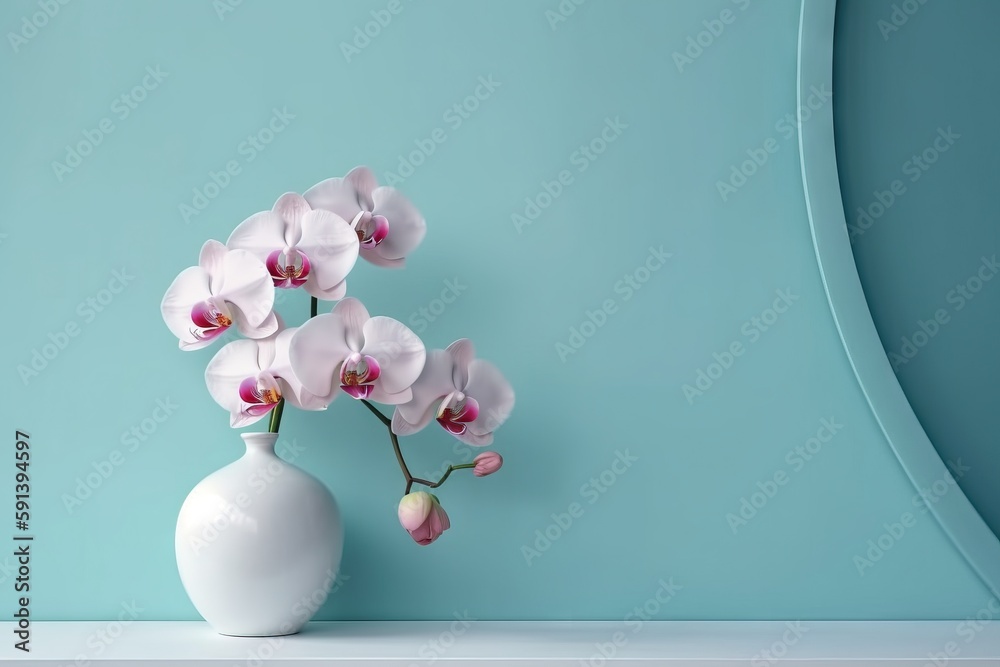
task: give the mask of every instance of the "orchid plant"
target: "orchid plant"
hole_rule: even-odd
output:
[[[414,484],[436,490],[456,470],[471,469],[477,478],[497,472],[504,460],[497,452],[485,451],[468,464],[450,465],[436,482],[412,476],[397,438],[418,432],[434,421],[450,435],[475,448],[491,445],[494,431],[507,419],[514,406],[514,391],[495,365],[475,357],[473,345],[467,338],[453,342],[447,349],[427,351],[419,337],[401,322],[386,316],[372,316],[360,301],[347,295],[347,278],[359,257],[379,267],[403,268],[407,256],[420,245],[426,231],[425,221],[415,206],[393,187],[379,186],[370,168],[356,167],[344,177],[324,180],[301,194],[287,193],[278,198],[271,210],[254,214],[238,225],[225,244],[211,239],[203,245],[197,264],[181,272],[167,290],[161,304],[162,317],[183,351],[207,348],[233,327],[244,337],[223,345],[207,365],[205,377],[210,396],[229,413],[232,428],[246,427],[269,416],[269,432],[278,433],[285,404],[304,410],[322,411],[341,394],[361,403],[385,426],[406,485],[398,510],[399,521],[418,545],[432,544],[451,524],[437,496],[425,491],[413,491]],[[276,289],[300,289],[310,294],[310,317],[299,327],[288,327],[274,310]],[[336,302],[330,311],[319,315],[319,301]],[[374,403],[394,406],[391,418]]]

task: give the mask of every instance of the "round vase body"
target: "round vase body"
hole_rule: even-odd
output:
[[[179,573],[186,591],[199,613],[219,634],[239,636],[277,636],[297,633],[322,605],[332,587],[342,556],[343,532],[339,511],[333,496],[320,481],[274,454],[277,433],[251,433],[242,435],[247,447],[243,457],[206,477],[188,494],[179,514],[175,537],[175,550]]]

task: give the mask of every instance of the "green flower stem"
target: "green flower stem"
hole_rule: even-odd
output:
[[[285,401],[282,397],[272,410],[269,427],[269,433],[278,433]]]
[[[310,318],[317,316],[318,310],[318,299],[315,297],[311,297],[310,312]]]
[[[438,482],[434,483],[418,478],[413,478],[410,482],[421,484],[430,488],[438,488],[445,482],[450,475],[452,471],[462,469],[474,468],[476,464],[474,463],[466,463],[468,464],[450,465],[450,466]]]
[[[361,403],[365,405],[386,427],[391,429],[391,420],[387,417],[379,410],[368,401],[364,399],[361,399]]]
[[[450,466],[437,483],[412,476],[406,464],[400,448],[397,436],[391,429],[391,420],[367,400],[361,399],[362,403],[387,427],[397,460],[406,481],[405,494],[410,494],[414,482],[432,488],[438,488],[443,484],[454,470],[474,468],[476,463],[469,463]]]
[[[389,431],[391,442],[399,465],[407,482],[406,493],[409,493],[411,487],[413,482],[413,478],[406,464],[401,451],[396,434],[391,430],[391,420],[387,417],[378,409],[365,399],[361,399],[361,402],[386,426]]]

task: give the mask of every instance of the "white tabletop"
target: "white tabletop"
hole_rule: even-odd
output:
[[[136,622],[124,627],[113,622],[32,622],[29,654],[14,649],[14,624],[3,623],[1,657],[41,664],[89,667],[136,665],[160,665],[272,667],[309,664],[360,665],[367,667],[387,667],[487,665],[592,667],[650,665],[706,667],[744,665],[758,667],[911,666],[1000,667],[1000,624],[954,621],[882,622],[805,621],[801,622],[654,622],[626,624],[619,622],[510,622],[453,620],[405,622],[315,622],[299,635],[275,638],[232,638],[217,635],[203,622]]]

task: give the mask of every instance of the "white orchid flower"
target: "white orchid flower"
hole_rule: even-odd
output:
[[[351,170],[345,177],[327,179],[315,185],[304,193],[304,197],[314,209],[322,209],[331,211],[348,221],[359,239],[361,257],[376,265],[391,268],[402,268],[406,258],[420,243],[426,234],[426,224],[420,212],[397,189],[387,186],[379,186],[373,173],[366,167],[360,166]]]
[[[476,359],[473,344],[467,339],[459,339],[444,350],[434,350],[428,353],[422,373],[411,387],[412,397],[409,402],[397,405],[392,419],[392,431],[399,435],[408,435],[421,430],[434,418],[442,427],[461,441],[473,446],[487,446],[493,442],[493,433],[509,416],[514,406],[515,397],[512,387],[495,366],[484,360]]]
[[[275,286],[281,288],[302,288],[312,296],[324,300],[339,300],[346,292],[346,278],[357,260],[359,245],[357,234],[340,215],[327,210],[313,210],[303,196],[287,192],[278,199],[271,210],[258,213],[244,220],[233,232],[226,243],[230,248],[248,251],[264,262]]]
[[[408,402],[411,398],[410,386],[420,374],[426,355],[422,341],[405,325],[389,317],[371,317],[360,301],[349,297],[338,302],[331,312],[312,318],[300,327],[290,343],[291,367],[306,389],[327,401],[332,401],[340,390],[357,399],[368,399],[390,405]]]
[[[231,250],[218,241],[210,240],[202,247],[198,266],[190,267],[181,272],[169,287],[161,303],[161,312],[166,325],[179,340],[179,347],[185,351],[206,347],[234,324],[240,333],[250,338],[265,338],[278,330],[278,321],[273,311],[274,287],[265,265],[251,253],[241,250]]]
[[[205,375],[206,383],[213,399],[231,413],[231,425],[235,428],[243,427],[257,422],[273,409],[282,398],[295,407],[306,410],[324,410],[328,403],[306,390],[292,371],[289,360],[289,343],[298,329],[289,327],[264,340],[236,340],[222,347],[208,365]]]

